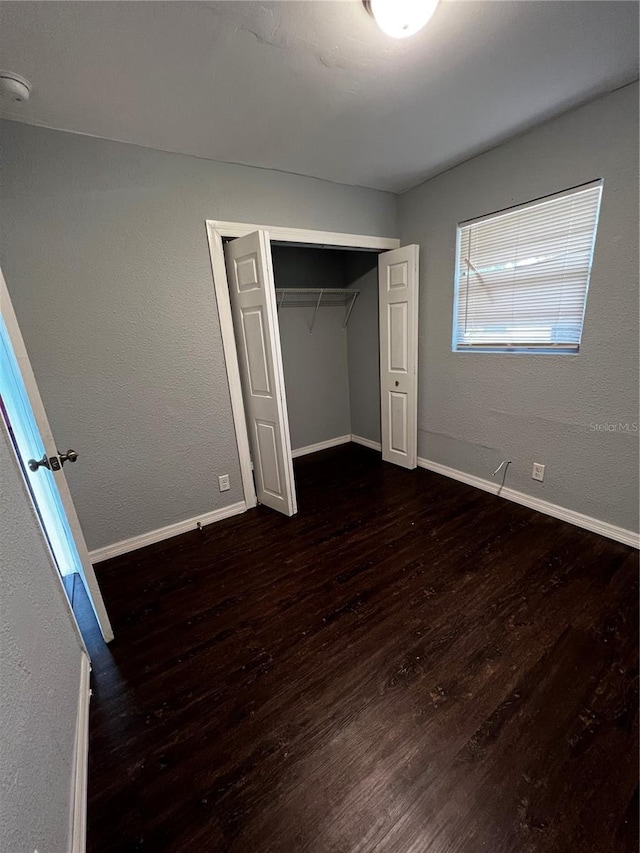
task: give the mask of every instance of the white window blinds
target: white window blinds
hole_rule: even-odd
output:
[[[580,344],[603,182],[598,181],[563,193],[459,225],[453,339],[453,350],[577,352]]]

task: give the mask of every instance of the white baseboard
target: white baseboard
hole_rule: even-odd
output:
[[[380,452],[382,451],[382,447],[380,442],[375,441],[353,434],[351,436],[351,441],[361,445]]]
[[[292,450],[292,457],[295,458],[317,452],[326,449],[348,443],[352,440],[352,436],[349,434],[302,447]]]
[[[88,656],[82,652],[74,754],[72,793],[71,826],[71,853],[85,853],[86,847],[86,827],[87,805],[89,737],[90,672],[91,668]]]
[[[243,513],[248,509],[244,500],[225,507],[170,525],[90,551],[89,555],[92,563],[100,562],[169,538],[196,529],[199,523],[203,526]]]
[[[640,548],[640,535],[634,532],[521,492],[511,488],[505,487],[500,489],[499,484],[484,479],[430,460],[418,457],[418,466],[467,484],[559,519],[635,548]]]

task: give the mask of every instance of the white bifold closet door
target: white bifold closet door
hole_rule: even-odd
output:
[[[381,396],[381,427],[383,460],[411,469],[417,468],[417,375],[418,345],[418,271],[419,249],[418,245],[410,245],[380,254],[378,262],[379,278],[380,370]]]
[[[231,241],[224,246],[238,359],[257,496],[259,502],[288,516],[295,515],[297,509],[277,311],[269,234],[265,231],[258,231]]]

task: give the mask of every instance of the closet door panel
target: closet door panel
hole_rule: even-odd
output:
[[[417,341],[418,319],[418,245],[412,245],[381,254],[378,261],[379,268],[380,366],[381,400],[382,454],[384,460],[411,469],[417,467]]]
[[[257,496],[259,502],[289,516],[295,514],[297,510],[284,382],[269,237],[267,232],[258,231],[225,244],[225,253],[239,366]]]

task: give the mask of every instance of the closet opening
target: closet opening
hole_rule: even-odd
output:
[[[296,457],[350,441],[353,434],[380,443],[380,389],[378,291],[378,252],[301,246],[279,243],[272,246],[272,253],[278,315],[278,322],[288,408],[292,455]]]
[[[380,444],[380,380],[378,282],[378,251],[301,244],[284,241],[270,241],[276,302],[278,336],[284,376],[291,454],[294,458],[352,441],[352,436],[374,445]],[[231,272],[227,265],[227,276],[231,279]]]
[[[353,440],[381,451],[383,460],[411,469],[417,465],[417,359],[418,245],[399,247],[397,239],[210,221],[206,222],[246,508],[262,504],[291,517],[298,511],[292,458]]]

